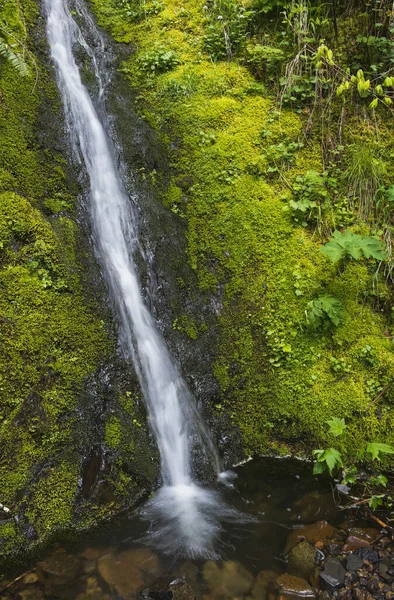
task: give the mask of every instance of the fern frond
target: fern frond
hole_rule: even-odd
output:
[[[18,73],[22,76],[27,76],[30,74],[30,70],[22,55],[13,51],[10,46],[4,39],[5,38],[0,37],[0,56],[7,60]]]

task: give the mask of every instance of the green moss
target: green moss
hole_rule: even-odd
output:
[[[392,339],[393,325],[389,315],[393,294],[380,275],[374,275],[376,265],[365,261],[350,263],[339,269],[328,262],[318,251],[326,239],[320,230],[313,231],[296,225],[286,210],[293,180],[309,170],[323,171],[319,138],[303,139],[304,117],[289,110],[278,111],[272,99],[236,61],[212,63],[203,52],[204,17],[201,2],[169,0],[161,12],[135,21],[128,20],[113,0],[92,1],[100,23],[110,29],[116,40],[133,43],[135,51],[121,68],[136,91],[136,109],[158,132],[167,147],[173,173],[163,203],[187,222],[188,259],[196,274],[201,293],[213,297],[221,309],[217,320],[220,330],[214,371],[222,391],[220,410],[224,407],[241,431],[246,451],[261,452],[282,447],[308,450],[328,441],[325,420],[334,416],[345,418],[350,430],[342,449],[353,457],[364,440],[394,441],[390,419],[394,390],[389,390],[380,402],[379,415],[367,408],[380,389],[387,384],[394,367]],[[314,331],[307,326],[305,312],[308,302],[324,292],[336,296],[344,306],[346,320],[333,331]],[[147,76],[141,69],[139,58],[156,45],[176,50],[182,62],[165,73]],[[360,125],[361,116],[350,119],[344,135],[346,144],[359,143],[375,145],[376,123]],[[272,147],[283,143],[302,142],[291,162],[272,163]],[[193,338],[203,327],[188,329],[189,316],[176,315],[173,326]],[[373,347],[374,361],[368,364],[362,359],[362,348]],[[388,131],[386,123],[379,121],[382,133]],[[391,136],[385,136],[388,153]]]
[[[44,536],[57,530],[73,526],[73,503],[78,487],[78,461],[64,459],[62,463],[54,467],[50,467],[42,474],[39,482],[32,486],[32,492],[30,502],[26,514],[35,525],[39,535]]]
[[[113,449],[117,449],[120,445],[122,438],[122,429],[120,421],[117,417],[112,417],[106,422],[105,437],[105,441],[109,448]]]

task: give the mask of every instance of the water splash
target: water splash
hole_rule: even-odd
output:
[[[132,360],[149,411],[150,423],[155,435],[161,456],[161,472],[164,485],[145,508],[145,514],[152,522],[152,539],[165,551],[170,539],[172,552],[194,557],[215,556],[214,543],[220,531],[220,519],[234,517],[236,513],[223,505],[216,492],[195,485],[191,464],[191,457],[196,446],[207,449],[219,472],[219,463],[212,442],[196,409],[194,400],[171,357],[150,313],[144,304],[132,254],[138,246],[137,214],[125,190],[116,167],[115,150],[108,134],[109,122],[102,102],[100,106],[100,117],[82,80],[73,52],[74,46],[80,46],[90,56],[96,75],[98,89],[96,105],[103,96],[105,74],[101,73],[94,52],[72,17],[68,3],[64,0],[45,0],[47,16],[47,34],[66,113],[66,119],[76,155],[86,169],[90,184],[90,210],[95,251],[102,268],[121,326],[120,337],[125,355]],[[88,15],[85,6],[79,1],[76,5],[79,15]],[[88,16],[91,35],[100,38],[92,20]]]

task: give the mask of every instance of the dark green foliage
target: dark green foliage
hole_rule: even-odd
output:
[[[327,323],[337,326],[340,324],[343,319],[344,315],[343,307],[340,301],[335,297],[327,295],[322,295],[308,303],[306,311],[307,321],[310,326],[316,329]]]

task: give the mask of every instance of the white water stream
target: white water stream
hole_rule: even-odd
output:
[[[45,0],[48,38],[65,109],[67,124],[79,158],[83,160],[90,182],[90,211],[94,235],[95,252],[103,270],[111,296],[120,318],[122,341],[126,355],[130,356],[139,379],[160,453],[163,486],[146,507],[145,514],[153,521],[152,532],[153,538],[165,550],[176,551],[191,557],[214,555],[213,544],[219,530],[218,509],[221,516],[228,516],[231,511],[223,506],[215,493],[197,485],[193,480],[191,465],[191,455],[196,437],[211,445],[195,407],[194,400],[171,357],[151,315],[144,304],[133,258],[138,238],[135,213],[115,165],[115,152],[108,134],[108,118],[100,110],[100,119],[86,88],[82,83],[79,69],[72,51],[78,44],[89,55],[96,71],[100,98],[104,91],[96,59],[71,15],[67,0]]]

